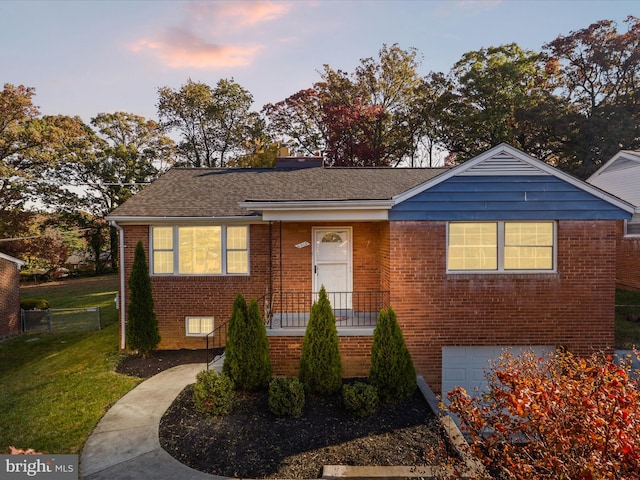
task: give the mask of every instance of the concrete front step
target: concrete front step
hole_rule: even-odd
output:
[[[221,373],[222,371],[222,367],[224,363],[224,359],[225,357],[224,352],[221,356],[217,357],[211,362],[210,362],[208,366],[208,370],[213,370],[217,372],[217,373]]]

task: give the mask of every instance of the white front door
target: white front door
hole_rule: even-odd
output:
[[[323,227],[317,227],[313,229],[314,242],[313,247],[313,286],[314,292],[319,292],[322,286],[324,286],[334,309],[351,309],[352,289],[352,231],[350,227],[327,228]]]

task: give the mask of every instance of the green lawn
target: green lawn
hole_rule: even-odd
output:
[[[640,291],[616,290],[616,348],[621,349],[630,349],[640,347],[640,322],[631,322],[626,318],[629,313],[640,316]]]
[[[101,417],[112,404],[137,384],[141,380],[114,373],[114,369],[119,359],[117,314],[114,299],[117,288],[117,276],[111,275],[103,277],[71,280],[54,285],[31,286],[20,289],[22,297],[40,297],[48,299],[52,308],[101,306],[103,324],[109,325],[101,331],[82,333],[24,335],[0,342],[0,452],[4,452],[10,445],[19,448],[30,448],[51,453],[79,453],[89,435]]]

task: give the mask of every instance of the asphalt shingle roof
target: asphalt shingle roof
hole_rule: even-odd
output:
[[[221,217],[251,215],[250,211],[238,206],[241,201],[334,201],[357,200],[388,200],[446,171],[446,168],[422,169],[378,168],[314,168],[292,169],[198,169],[174,168],[164,174],[150,185],[113,211],[109,217]]]

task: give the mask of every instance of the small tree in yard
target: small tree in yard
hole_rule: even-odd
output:
[[[268,386],[271,379],[272,371],[269,349],[269,343],[267,338],[266,329],[260,311],[258,303],[255,299],[252,299],[249,305],[248,311],[245,360],[243,364],[242,389],[252,390]]]
[[[128,321],[126,327],[126,335],[129,348],[137,351],[147,358],[156,348],[160,341],[157,319],[155,315],[150,276],[146,260],[145,250],[140,240],[136,246],[131,274],[128,283],[130,294],[130,298],[127,310]]]
[[[452,404],[447,408],[459,417],[463,431],[467,432],[473,442],[474,452],[498,478],[523,479],[638,479],[640,470],[640,392],[636,374],[630,377],[631,365],[629,359],[615,361],[600,352],[585,358],[559,351],[547,358],[539,358],[531,353],[524,353],[517,358],[505,353],[487,374],[488,392],[481,396],[471,397],[460,387],[447,394]]]
[[[248,308],[243,296],[238,294],[234,303],[232,313],[229,323],[227,342],[225,349],[225,360],[223,366],[223,372],[231,378],[237,388],[244,390],[253,390],[268,386],[272,372],[269,351],[269,345],[263,320],[261,316],[258,303],[255,299],[251,300]]]
[[[374,333],[371,355],[371,365],[369,379],[370,383],[375,386],[382,401],[399,400],[409,397],[414,393],[417,385],[416,373],[411,356],[407,348],[394,311],[391,307],[387,310],[382,310],[379,315]]]
[[[324,286],[320,290],[318,301],[312,305],[309,321],[303,341],[302,352],[299,369],[299,377],[307,393],[328,396],[337,392],[342,388],[342,368],[335,317]]]
[[[245,329],[243,327],[247,324],[248,310],[246,301],[243,295],[238,293],[233,303],[231,316],[228,323],[227,341],[226,342],[223,367],[222,372],[226,374],[235,384],[237,379],[241,378],[241,371],[243,359],[242,356],[244,352],[242,346],[243,340],[242,336]]]

